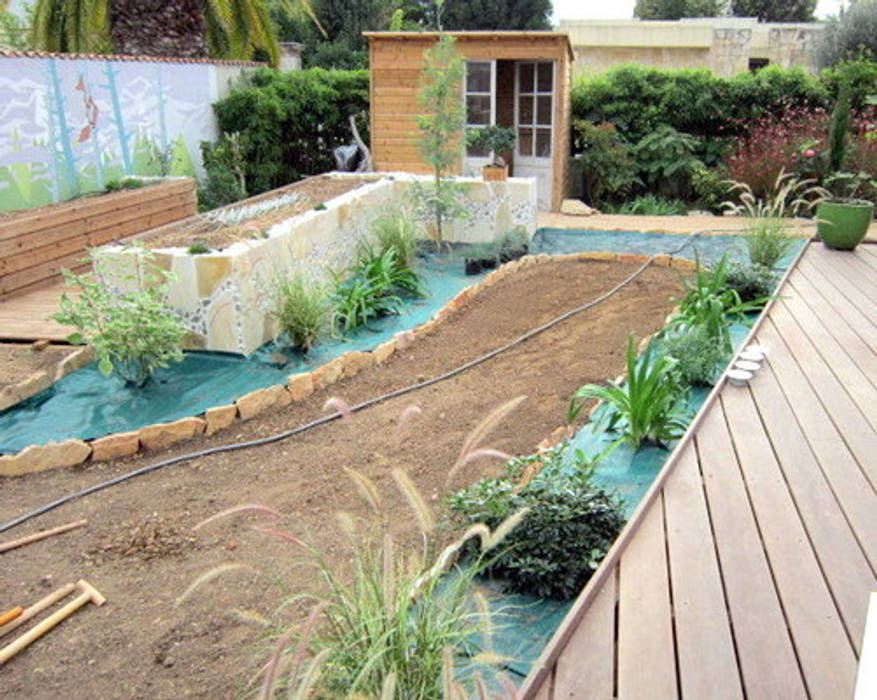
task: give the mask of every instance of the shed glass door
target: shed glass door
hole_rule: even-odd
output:
[[[493,125],[496,123],[496,61],[467,61],[464,89],[466,116],[466,130]],[[464,146],[465,152],[463,175],[479,175],[483,166],[489,164],[491,153]]]
[[[515,119],[517,138],[515,157],[515,175],[523,177],[536,177],[538,181],[538,202],[540,210],[549,210],[551,206],[553,167],[553,129],[555,69],[553,61],[519,61],[516,65],[516,78]]]

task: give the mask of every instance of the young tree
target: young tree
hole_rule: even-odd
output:
[[[731,0],[731,12],[734,16],[747,17],[756,17],[763,22],[814,22],[814,14],[818,0]]]
[[[462,131],[465,121],[461,85],[464,73],[464,64],[453,36],[441,32],[438,42],[424,53],[426,63],[423,72],[423,85],[417,97],[425,113],[416,119],[421,132],[420,149],[422,157],[433,169],[434,179],[431,186],[415,188],[416,200],[434,216],[436,241],[441,245],[443,238],[443,225],[446,220],[462,216],[465,210],[460,202],[460,187],[449,177],[460,159]]]
[[[708,17],[717,16],[722,13],[725,4],[724,0],[637,0],[634,10],[634,16],[641,19],[650,20],[674,20],[689,17]]]
[[[861,59],[872,61],[877,60],[877,0],[861,0],[850,6],[840,17],[833,17],[828,20],[820,46],[819,54],[820,62],[823,66],[831,66],[843,61]]]

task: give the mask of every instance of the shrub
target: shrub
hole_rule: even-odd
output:
[[[498,236],[495,242],[496,255],[500,263],[508,262],[527,254],[530,242],[530,237],[523,226],[517,226],[514,228],[506,231]]]
[[[206,211],[241,200],[247,196],[245,177],[245,158],[239,133],[224,134],[216,143],[200,142],[206,177],[198,188],[198,203],[200,211]]]
[[[748,252],[749,261],[754,265],[759,265],[768,269],[773,269],[782,258],[790,251],[794,244],[794,239],[788,234],[786,226],[782,220],[774,218],[764,218],[755,220],[748,225],[744,233],[745,244]]]
[[[716,214],[721,212],[722,204],[729,195],[729,186],[724,172],[714,169],[699,168],[692,173],[691,184],[700,206]]]
[[[401,267],[412,267],[416,261],[417,251],[417,227],[413,218],[409,212],[400,207],[395,207],[378,216],[372,224],[371,231],[376,241],[378,254],[382,255],[391,248],[396,251],[395,261]]]
[[[627,377],[623,383],[606,386],[590,384],[581,387],[573,393],[567,415],[567,422],[572,424],[588,399],[599,399],[607,404],[596,425],[620,432],[619,441],[628,443],[635,448],[644,443],[662,445],[681,436],[687,424],[686,401],[686,389],[681,385],[674,370],[676,361],[664,354],[655,351],[651,344],[641,357],[637,359],[633,335],[628,340],[626,357]]]
[[[711,337],[717,339],[725,351],[730,353],[732,349],[729,326],[733,323],[747,323],[746,313],[760,309],[764,304],[764,298],[743,302],[736,290],[730,288],[727,282],[727,272],[728,260],[726,254],[712,269],[706,268],[698,263],[695,278],[691,280],[684,280],[686,294],[680,301],[680,311],[671,322],[672,327],[703,327]]]
[[[281,329],[288,335],[291,345],[306,353],[330,324],[330,311],[327,292],[322,284],[310,282],[301,274],[297,273],[290,277],[278,275],[274,278],[271,289],[273,306],[272,314],[278,321]]]
[[[94,274],[78,275],[66,270],[62,271],[68,286],[79,288],[79,293],[74,299],[63,293],[60,300],[60,311],[51,316],[57,323],[78,329],[69,339],[74,343],[87,343],[95,352],[101,373],[109,377],[114,371],[129,384],[143,386],[157,370],[184,359],[180,346],[186,331],[181,319],[167,307],[166,297],[171,275],[155,264],[152,253],[144,249],[135,249],[130,256],[133,268],[121,278],[122,285],[132,291],[113,290],[108,283],[117,272],[97,251],[90,255]]]
[[[573,162],[581,177],[584,198],[591,204],[595,206],[623,197],[628,194],[638,182],[635,165],[627,147],[620,138],[614,126],[609,123],[595,124],[583,119],[573,122],[573,134],[575,157]]]
[[[610,206],[609,210],[613,213],[618,214],[652,216],[685,215],[687,211],[685,203],[677,199],[669,200],[651,194],[639,197],[630,202],[615,206]]]
[[[840,17],[828,18],[818,49],[820,63],[824,66],[831,66],[844,61],[859,59],[877,61],[877,3],[872,0],[863,0],[849,5]]]
[[[105,192],[111,192],[125,190],[138,189],[147,186],[147,182],[138,178],[126,177],[119,180],[112,180],[105,183]]]
[[[396,249],[391,247],[381,254],[365,244],[360,244],[357,261],[346,277],[335,275],[335,283],[332,300],[336,325],[343,331],[348,332],[366,324],[371,320],[389,314],[398,313],[403,301],[399,295],[423,296],[423,291],[416,271],[398,263]]]
[[[210,252],[210,248],[204,242],[196,242],[189,246],[187,252],[192,255],[206,254]]]
[[[450,497],[450,509],[469,523],[483,523],[494,529],[511,515],[526,509],[525,518],[506,538],[499,554],[486,568],[486,572],[503,579],[507,589],[524,594],[567,600],[578,594],[596,569],[624,525],[622,506],[615,497],[592,483],[592,465],[579,453],[573,454],[573,465],[562,465],[563,454],[569,449],[565,444],[534,456],[514,460],[508,464],[506,474],[500,478],[484,479]],[[539,473],[532,477],[533,469],[540,469]]]
[[[316,174],[334,169],[333,149],[350,141],[349,115],[360,115],[368,109],[369,80],[367,71],[348,71],[313,69],[281,72],[267,69],[257,69],[246,82],[214,105],[220,129],[225,133],[240,133],[245,169],[245,189],[251,194],[257,194],[297,180],[306,175]],[[366,120],[358,119],[357,123],[364,140],[368,141]]]
[[[719,367],[729,356],[719,340],[711,335],[704,326],[677,327],[662,334],[660,345],[666,355],[675,361],[675,370],[684,384],[706,386],[714,383],[716,372]]]
[[[645,182],[656,191],[685,197],[690,189],[690,179],[693,172],[703,167],[703,163],[694,156],[697,142],[694,137],[677,131],[667,124],[660,126],[651,133],[644,137],[633,147],[632,152],[639,172]]]
[[[477,127],[467,130],[466,137],[467,145],[486,153],[494,153],[494,165],[501,167],[506,164],[501,154],[513,151],[516,144],[516,133],[513,128],[494,125],[485,127]]]
[[[733,261],[728,263],[725,269],[726,276],[725,283],[727,287],[736,291],[742,302],[756,301],[770,296],[776,284],[776,277],[771,268],[758,264]]]

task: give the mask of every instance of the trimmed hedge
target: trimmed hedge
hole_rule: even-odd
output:
[[[769,113],[781,113],[789,106],[807,107],[828,106],[829,92],[821,80],[799,68],[785,69],[769,66],[755,73],[744,73],[729,78],[719,77],[705,69],[666,70],[631,64],[616,67],[603,74],[578,80],[572,88],[572,106],[575,119],[613,123],[627,142],[635,143],[664,123],[679,131],[712,140],[741,134],[746,122]]]
[[[256,71],[243,86],[236,88],[225,98],[213,104],[221,130],[226,133],[240,132],[242,149],[246,165],[246,189],[251,196],[292,182],[307,176],[335,169],[333,148],[352,141],[348,119],[349,115],[360,115],[357,124],[363,139],[368,143],[369,73],[363,70],[347,71],[316,68],[306,70],[282,72],[264,68]]]

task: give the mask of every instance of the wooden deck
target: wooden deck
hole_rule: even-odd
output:
[[[19,342],[46,339],[56,342],[66,342],[66,338],[74,332],[74,328],[64,327],[47,317],[58,310],[58,301],[65,288],[63,281],[52,285],[19,294],[0,300],[0,341],[14,341]]]
[[[862,245],[853,253],[834,252],[817,243],[809,245],[756,332],[756,341],[771,348],[768,360],[747,388],[721,386],[699,416],[595,576],[583,592],[524,686],[523,697],[545,700],[575,698],[711,698],[853,698],[870,592],[877,589],[877,260],[877,246]]]

